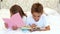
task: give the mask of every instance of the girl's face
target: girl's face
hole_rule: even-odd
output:
[[[41,13],[33,12],[32,15],[35,21],[37,22],[40,18],[42,14]]]

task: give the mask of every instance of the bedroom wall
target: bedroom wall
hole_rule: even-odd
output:
[[[58,12],[60,15],[60,0],[59,0],[58,7]]]
[[[1,8],[1,0],[0,1],[0,10]]]
[[[58,0],[3,0],[1,4],[1,8],[4,8],[9,9],[12,5],[16,4],[20,5],[23,9],[25,11],[30,11],[31,5],[36,2],[38,2],[42,4],[43,4],[44,7],[48,7],[56,10],[59,8],[57,8]]]

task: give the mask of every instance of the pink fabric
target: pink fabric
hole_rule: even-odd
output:
[[[25,24],[21,17],[19,13],[17,13],[13,15],[10,19],[6,18],[2,19],[6,22],[5,23],[9,24],[8,25],[10,29],[12,26],[22,27],[26,25]]]

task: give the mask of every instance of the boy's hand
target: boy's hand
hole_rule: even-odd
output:
[[[17,30],[19,28],[16,26],[12,26],[13,31],[14,30]]]
[[[36,26],[37,25],[33,24],[29,26],[31,26],[31,28],[35,28]]]
[[[31,27],[30,32],[32,32],[36,30],[36,26],[37,25],[33,24],[29,26]]]

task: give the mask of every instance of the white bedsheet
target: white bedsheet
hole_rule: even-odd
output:
[[[49,31],[43,31],[37,32],[39,31],[33,32],[23,32],[20,30],[15,31],[11,30],[7,30],[4,28],[1,29],[0,27],[1,30],[0,31],[1,34],[53,34],[51,33],[55,34],[60,33],[60,16],[54,16],[50,15],[52,16],[47,16],[47,21],[51,23],[50,24],[51,30]],[[3,25],[1,22],[0,20],[1,25],[2,24]]]
[[[23,32],[20,30],[15,31],[11,30],[7,30],[4,26],[4,21],[3,23],[2,17],[4,17],[4,16],[3,14],[2,16],[0,12],[0,30],[0,34],[60,34],[60,15],[48,15],[47,18],[48,23],[49,22],[51,30],[49,31],[42,31],[30,32]],[[8,16],[6,15],[5,17],[8,17],[9,15]],[[4,11],[3,13],[4,15]],[[6,14],[7,14],[7,13],[6,12]]]

